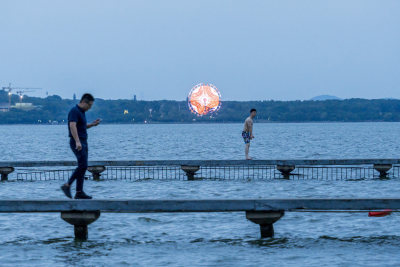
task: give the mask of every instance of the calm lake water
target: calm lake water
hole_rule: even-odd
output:
[[[89,242],[77,242],[73,241],[73,227],[62,221],[59,214],[0,214],[0,266],[189,266],[277,266],[399,266],[400,226],[398,213],[382,218],[369,218],[366,213],[345,214],[327,213],[288,213],[275,224],[275,238],[259,239],[259,227],[245,219],[245,213],[142,214],[102,214],[98,221],[89,226]],[[138,181],[85,181],[85,190],[96,198],[183,199],[269,198],[326,197],[400,197],[400,179],[386,180],[334,181],[303,180],[241,181],[162,181],[156,180]],[[171,125],[102,125],[89,131],[89,157],[93,160],[121,159],[130,160],[157,159],[244,159],[244,146],[241,137],[242,124],[195,124]],[[250,154],[257,159],[384,158],[398,158],[400,149],[400,123],[313,123],[291,124],[256,124]],[[66,126],[0,125],[0,160],[73,160],[73,154],[69,151]],[[0,199],[64,199],[59,189],[61,181],[12,181],[0,183]]]

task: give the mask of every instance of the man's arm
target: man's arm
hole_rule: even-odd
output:
[[[101,121],[101,119],[97,119],[91,123],[87,124],[87,129],[88,129],[95,126],[99,125]]]
[[[254,138],[253,133],[253,121],[250,121],[249,124],[250,138],[253,139]]]
[[[69,125],[72,137],[73,137],[76,143],[76,148],[79,152],[82,148],[82,146],[79,138],[77,129],[76,124],[77,123],[72,121],[68,123],[70,124]]]

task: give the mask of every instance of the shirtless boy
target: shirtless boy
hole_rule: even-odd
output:
[[[245,146],[245,154],[246,160],[251,160],[251,157],[249,157],[250,140],[254,138],[253,133],[253,119],[256,115],[257,111],[254,108],[250,110],[250,116],[247,118],[246,119],[244,123],[244,127],[242,132],[242,136],[244,140]]]

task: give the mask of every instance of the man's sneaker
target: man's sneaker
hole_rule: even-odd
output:
[[[80,192],[76,192],[75,197],[73,198],[78,199],[92,199],[92,196],[86,195],[86,193],[82,191]]]
[[[63,185],[62,184],[61,189],[66,196],[71,199],[72,199],[71,191],[70,190],[70,186]]]

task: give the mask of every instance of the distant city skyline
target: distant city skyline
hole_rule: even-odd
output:
[[[376,99],[381,98],[400,98],[400,1],[393,0],[381,1],[373,0],[299,1],[292,0],[278,1],[259,0],[250,2],[221,0],[187,1],[97,1],[93,0],[81,1],[74,0],[66,2],[45,0],[30,1],[26,0],[17,1],[3,0],[0,4],[1,13],[0,20],[1,38],[0,47],[0,86],[39,87],[43,90],[26,94],[45,97],[46,92],[68,98],[88,92],[102,99],[133,99],[135,94],[139,100],[185,100],[192,87],[199,83],[212,83],[220,90],[223,100],[307,100],[319,95],[332,95],[343,99],[352,98]]]

